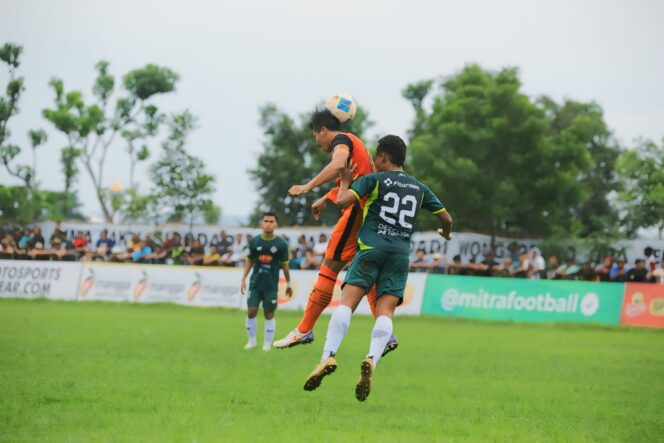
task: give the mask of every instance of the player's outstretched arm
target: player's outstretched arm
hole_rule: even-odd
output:
[[[331,161],[312,179],[307,184],[292,186],[287,193],[292,196],[296,196],[305,194],[309,192],[313,189],[337,177],[341,171],[345,168],[350,154],[350,149],[347,145],[339,144],[335,148]]]
[[[349,189],[351,183],[356,173],[356,166],[352,161],[345,165],[340,172],[340,186],[336,201],[337,206],[343,209],[355,203],[360,198],[357,194]]]
[[[444,211],[434,214],[438,217],[441,224],[441,228],[438,228],[437,232],[443,237],[448,240],[451,240],[452,218],[446,210],[442,210]]]

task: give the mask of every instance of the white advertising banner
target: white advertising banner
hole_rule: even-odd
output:
[[[79,300],[124,301],[143,303],[168,302],[196,306],[210,306],[234,308],[240,307],[241,298],[239,289],[241,277],[241,269],[188,267],[161,265],[145,265],[86,263],[84,267],[79,296]]]
[[[43,297],[56,300],[76,300],[77,288],[81,273],[82,263],[68,262],[12,260],[0,260],[0,298],[34,298]]]

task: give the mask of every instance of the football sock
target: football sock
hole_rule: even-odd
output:
[[[256,317],[252,318],[247,317],[246,320],[246,327],[247,335],[249,339],[250,342],[255,343],[256,341],[257,325],[257,321]]]
[[[316,322],[322,313],[331,301],[338,274],[338,273],[324,265],[322,265],[313,289],[309,296],[305,311],[300,323],[296,329],[301,333],[306,333],[312,330]]]
[[[275,332],[276,326],[276,321],[274,318],[269,320],[265,319],[264,330],[264,345],[271,345],[272,343]]]
[[[351,320],[352,311],[348,306],[340,305],[335,310],[330,320],[327,333],[322,359],[323,360],[332,355],[336,354],[347,331]]]
[[[376,319],[376,309],[377,297],[376,284],[373,284],[367,294],[367,299],[373,318]]]
[[[381,316],[376,319],[374,327],[372,331],[369,353],[368,355],[372,357],[374,369],[375,368],[393,332],[393,326],[392,319],[386,316]]]

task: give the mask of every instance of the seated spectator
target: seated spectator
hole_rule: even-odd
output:
[[[31,233],[29,229],[23,229],[20,233],[19,240],[18,238],[17,245],[18,249],[23,250],[27,250],[29,247],[30,242],[31,238]]]
[[[518,278],[528,278],[530,269],[530,258],[529,260],[530,255],[526,253],[519,256],[519,260],[517,268],[513,268],[511,272],[513,277]]]
[[[542,256],[540,249],[537,247],[533,247],[530,252],[530,266],[528,272],[528,277],[532,279],[537,279],[546,278],[545,272],[546,268],[545,260]]]
[[[293,269],[305,269],[308,267],[308,263],[305,264],[305,267],[301,267],[307,258],[307,251],[311,249],[311,247],[308,242],[305,235],[303,233],[298,239],[296,246],[292,249],[291,253],[293,257],[290,264]]]
[[[460,255],[455,255],[452,260],[452,263],[448,264],[447,269],[447,274],[452,275],[466,275],[466,270],[462,262]]]
[[[491,247],[486,247],[483,251],[483,260],[478,264],[474,266],[475,275],[482,276],[491,277],[495,268],[500,264],[494,259],[493,251]]]
[[[244,260],[246,256],[244,253],[245,249],[244,247],[242,234],[236,234],[228,253],[222,257],[222,264],[226,266],[237,266],[241,262],[242,266],[244,264]]]
[[[42,245],[41,250],[45,249],[44,248],[45,240],[41,233],[41,229],[39,226],[35,226],[32,233],[30,238],[29,247],[32,249],[37,249],[36,246],[39,242]]]
[[[52,243],[55,238],[58,238],[61,242],[62,246],[66,246],[67,240],[67,233],[63,230],[61,228],[61,224],[59,221],[55,223],[55,229],[49,240],[49,245],[50,243],[52,248],[53,247],[53,243]]]
[[[573,280],[578,280],[578,275],[580,271],[580,267],[575,264],[574,258],[567,258],[564,264],[559,267],[556,271],[556,278],[560,279]]]
[[[78,258],[79,258],[87,254],[89,250],[88,246],[89,242],[85,235],[84,231],[78,231],[74,240],[73,241],[73,248],[76,253]]]
[[[96,243],[96,247],[98,248],[103,245],[106,245],[106,249],[110,252],[115,245],[116,242],[112,239],[108,238],[108,231],[109,230],[105,229],[100,233],[100,238],[98,239]]]
[[[427,273],[431,271],[433,267],[433,261],[432,257],[426,254],[426,249],[421,248],[416,251],[416,255],[414,259],[410,263],[409,270],[412,272],[425,272]]]
[[[52,237],[51,241],[51,245],[50,256],[52,260],[59,261],[65,260],[69,253],[65,247],[62,240],[57,236],[56,237]]]
[[[50,259],[50,252],[45,250],[43,242],[37,242],[34,246],[34,248],[30,249],[27,253],[28,256],[34,260],[47,261]]]
[[[446,269],[445,271],[444,256],[439,252],[435,252],[437,253],[432,254],[433,261],[432,265],[432,269],[431,272],[435,274],[445,274]]]
[[[230,253],[231,253],[232,237],[227,234],[223,229],[219,235],[219,239],[216,244],[218,252],[222,257],[222,258]]]
[[[149,261],[149,256],[152,252],[152,248],[143,240],[138,242],[138,244],[134,246],[134,251],[131,256],[132,262],[137,263],[145,263]]]
[[[205,254],[203,260],[203,265],[208,266],[218,266],[222,265],[222,258],[219,253],[216,246],[212,245],[210,248],[209,253]]]
[[[664,259],[662,259],[660,263],[660,266],[653,271],[652,270],[651,276],[652,282],[655,283],[664,284]]]
[[[582,263],[581,268],[579,272],[579,279],[583,281],[598,281],[598,278],[595,273],[590,261],[586,261]]]
[[[327,236],[324,234],[320,234],[318,242],[314,246],[312,250],[311,267],[312,268],[318,269],[322,263],[324,258],[327,247]]]
[[[550,256],[548,261],[547,263],[546,274],[546,278],[551,280],[556,279],[559,277],[556,275],[556,271],[560,266],[557,256]]]
[[[648,275],[648,271],[645,266],[645,260],[641,259],[637,259],[635,262],[635,267],[631,269],[627,272],[627,280],[625,281],[632,282],[647,282]]]
[[[611,273],[610,277],[610,281],[615,282],[627,282],[627,276],[625,268],[625,260],[616,260],[616,268],[615,272]]]
[[[657,266],[656,260],[654,255],[654,251],[652,247],[649,246],[644,249],[645,261],[645,269],[649,272],[651,272],[655,270]]]
[[[513,265],[511,257],[507,256],[503,258],[503,259],[500,265],[494,268],[494,275],[498,277],[509,278],[507,277],[512,277],[512,265]]]
[[[181,259],[184,264],[193,265],[198,265],[202,264],[205,255],[205,251],[199,239],[194,240],[192,245],[187,252],[185,247],[186,254],[182,255]]]
[[[595,269],[595,273],[599,281],[606,282],[611,281],[611,275],[613,271],[614,267],[613,256],[606,256],[602,264]]]

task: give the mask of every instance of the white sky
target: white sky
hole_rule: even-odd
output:
[[[215,200],[226,215],[248,215],[257,197],[246,170],[252,167],[261,148],[262,135],[257,124],[259,106],[271,101],[293,115],[310,110],[333,91],[349,91],[377,122],[375,133],[405,134],[413,116],[409,105],[399,94],[407,82],[454,73],[471,61],[492,69],[518,65],[526,92],[532,95],[548,94],[556,99],[596,100],[604,109],[606,120],[620,141],[628,144],[638,136],[660,140],[664,135],[664,2],[655,0],[607,1],[474,1],[272,0],[196,1],[0,0],[0,45],[9,40],[25,46],[19,74],[25,77],[27,89],[20,102],[21,113],[10,121],[13,139],[27,150],[21,160],[31,163],[26,134],[29,128],[45,128],[50,136],[48,144],[39,149],[38,178],[44,188],[63,189],[58,155],[66,140],[41,117],[41,110],[52,103],[53,95],[47,84],[52,75],[64,79],[67,90],[80,89],[90,98],[96,61],[107,59],[118,79],[128,71],[152,63],[169,67],[182,75],[176,92],[157,100],[162,110],[173,112],[188,108],[200,118],[200,128],[194,133],[189,150],[203,159],[218,179]],[[108,186],[112,181],[128,182],[128,159],[121,143],[111,153],[105,175]],[[79,194],[87,214],[97,216],[100,212],[87,176],[83,171],[79,181]],[[13,183],[2,168],[0,183]],[[149,180],[142,179],[142,189],[147,192]],[[1,72],[0,85],[6,82],[6,72]]]

